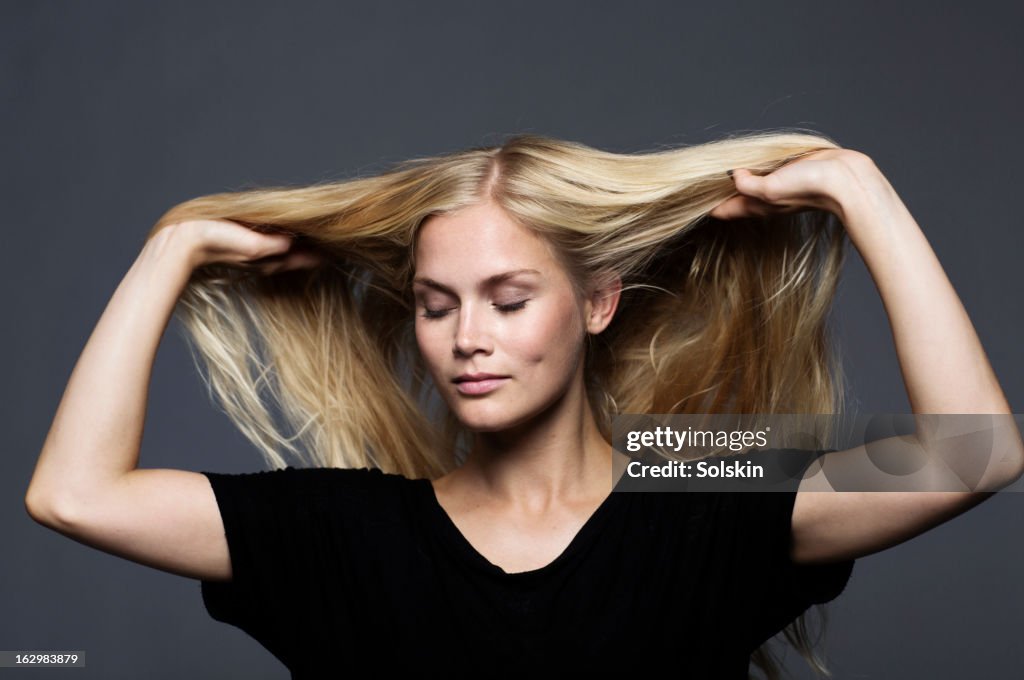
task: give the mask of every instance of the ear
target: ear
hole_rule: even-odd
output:
[[[585,303],[585,318],[587,326],[587,332],[595,335],[601,333],[609,324],[613,318],[621,295],[622,284],[621,279],[617,274],[611,273],[601,278],[599,283],[592,290]]]

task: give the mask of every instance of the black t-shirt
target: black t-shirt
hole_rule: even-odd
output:
[[[410,479],[374,469],[289,468],[240,474],[207,473],[221,511],[233,569],[231,582],[202,581],[200,593],[211,617],[246,631],[285,664],[296,679],[345,677],[358,668],[382,675],[394,670],[444,673],[465,670],[486,675],[557,670],[634,672],[654,668],[677,677],[746,679],[750,654],[813,604],[830,601],[845,589],[854,561],[814,565],[796,565],[788,558],[795,490],[766,492],[611,492],[557,559],[536,570],[508,574],[475,551],[439,504],[428,479]],[[799,459],[800,474],[821,452],[807,451]]]

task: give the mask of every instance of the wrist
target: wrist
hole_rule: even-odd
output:
[[[194,269],[201,264],[199,242],[194,230],[186,222],[169,225],[161,229],[147,240],[137,261],[138,265],[162,270],[164,274],[180,280],[181,285],[186,284]]]
[[[901,200],[888,180],[869,157],[859,152],[852,152],[841,165],[841,171],[834,184],[834,190],[830,192],[837,207],[834,212],[849,231],[856,231],[863,223],[880,224],[890,223],[885,219],[898,213],[904,208]]]

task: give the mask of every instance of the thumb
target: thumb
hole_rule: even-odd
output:
[[[778,178],[772,174],[760,175],[746,169],[739,168],[733,171],[733,178],[737,191],[743,195],[770,204],[774,204],[787,198],[779,183]]]
[[[289,251],[292,245],[296,235],[288,233],[275,233],[273,234],[266,234],[261,236],[261,246],[270,254],[279,254]]]
[[[735,186],[741,193],[749,195],[756,195],[761,187],[761,183],[763,182],[763,178],[754,174],[750,170],[743,168],[737,168],[728,172],[733,178]]]

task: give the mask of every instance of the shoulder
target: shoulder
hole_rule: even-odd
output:
[[[200,472],[208,477],[261,480],[272,480],[283,483],[283,480],[311,482],[322,480],[338,480],[354,484],[368,484],[395,483],[399,480],[406,481],[412,481],[402,475],[387,473],[377,468],[305,467],[298,467],[290,465],[282,468],[234,473],[207,471]]]
[[[218,496],[240,493],[251,495],[271,494],[276,495],[296,495],[304,497],[355,498],[378,497],[389,492],[402,493],[412,489],[418,481],[374,468],[302,467],[288,466],[283,468],[237,473],[202,471]]]

